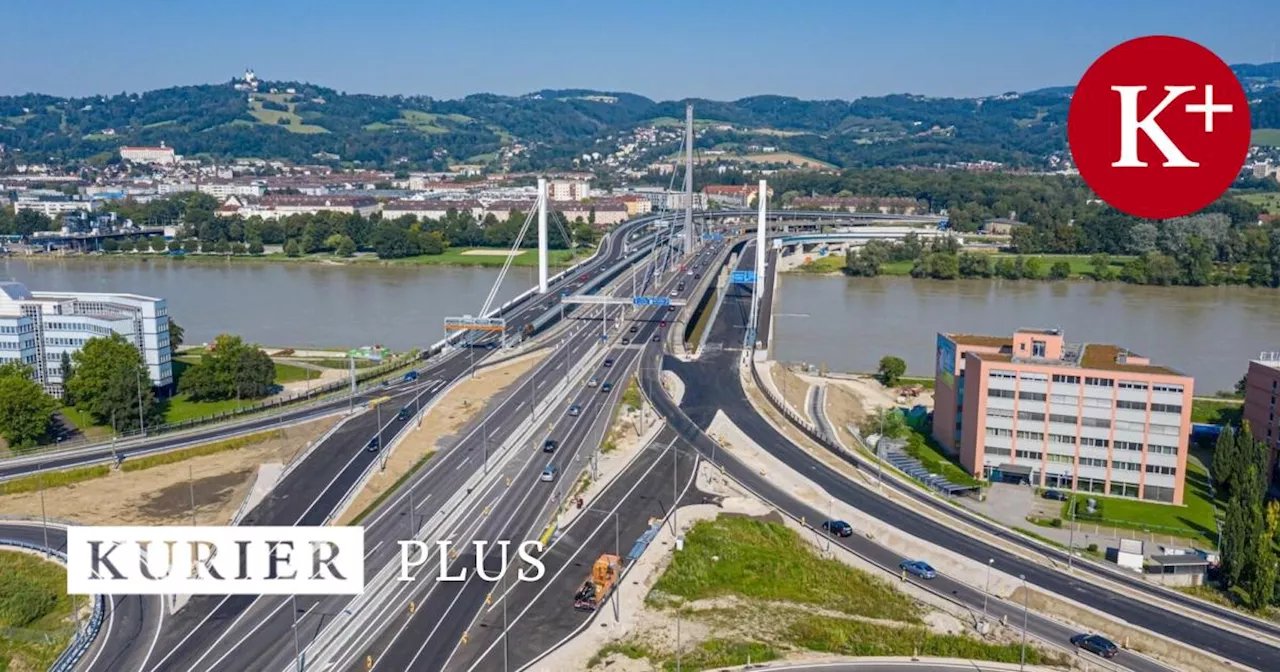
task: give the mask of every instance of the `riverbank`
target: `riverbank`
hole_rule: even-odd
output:
[[[1030,280],[1053,280],[1096,281],[1091,255],[1021,255],[1009,253],[972,252],[989,258],[993,266],[1003,260],[1012,262],[1020,257],[1024,263],[1035,258],[1039,266],[1039,276],[1018,278]],[[845,257],[840,253],[814,259],[784,272],[798,274],[844,276]],[[877,276],[911,277],[911,271],[915,265],[915,260],[887,262],[880,264]],[[1109,256],[1111,275],[1118,278],[1123,266],[1134,258],[1127,256]],[[1069,270],[1065,277],[1049,277],[1054,264],[1065,262]],[[975,278],[958,277],[957,279],[992,279],[979,277]]]
[[[105,261],[166,262],[197,264],[283,263],[292,264],[320,264],[336,266],[384,266],[388,267],[419,266],[500,267],[504,265],[508,256],[513,256],[512,265],[522,267],[537,267],[537,251],[532,249],[519,249],[512,255],[509,248],[451,248],[440,254],[383,259],[370,252],[362,252],[348,258],[329,253],[315,253],[292,257],[278,251],[255,255],[246,254],[190,253],[172,255],[166,252],[121,252],[60,255],[56,254],[37,254],[11,257],[17,259],[44,262],[65,262],[92,263]],[[581,248],[576,250],[548,250],[548,265],[557,268],[568,267],[594,253],[594,248]]]

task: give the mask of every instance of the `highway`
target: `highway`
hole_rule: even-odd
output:
[[[941,520],[925,514],[934,504],[908,485],[898,491],[918,499],[909,506],[900,505],[901,497],[891,501],[834,470],[783,436],[751,406],[740,384],[737,370],[741,353],[738,347],[750,303],[750,290],[737,285],[729,291],[707,343],[724,343],[723,350],[708,349],[699,360],[685,363],[667,356],[663,364],[684,379],[686,394],[678,408],[662,393],[655,374],[644,377],[645,390],[684,438],[708,456],[713,446],[705,431],[719,409],[762,448],[840,500],[919,539],[927,539],[983,564],[994,558],[996,567],[1010,576],[1025,575],[1028,583],[1226,659],[1258,669],[1280,669],[1280,650],[1249,637],[1146,602],[1120,595],[987,544]],[[738,481],[795,517],[822,521],[824,514],[794,499],[722,450],[716,460]],[[857,535],[836,541],[885,567],[894,568],[904,558]],[[975,609],[982,607],[983,593],[942,575],[929,584],[932,589]],[[1072,632],[1058,623],[1031,614],[1029,622],[1030,631],[1051,641],[1063,642]],[[1125,651],[1115,661],[1132,669],[1164,669],[1159,665]],[[991,599],[988,611],[996,616],[1021,617],[1018,606]],[[740,260],[742,268],[750,268],[753,248],[747,247]]]

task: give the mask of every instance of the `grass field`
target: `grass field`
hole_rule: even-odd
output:
[[[321,126],[305,124],[299,115],[294,112],[294,104],[285,102],[289,96],[278,94],[274,96],[269,96],[273,101],[288,105],[289,112],[264,109],[260,100],[253,99],[249,101],[249,113],[262,124],[281,127],[291,132],[307,134],[320,133],[328,133],[329,131]],[[288,125],[278,124],[281,118],[288,120]]]
[[[1251,136],[1252,144],[1262,146],[1280,146],[1280,129],[1254,129]]]
[[[809,262],[795,268],[788,272],[806,274],[825,274],[841,272],[844,267],[845,260],[843,255],[838,255],[833,254],[823,257],[818,257]]]
[[[348,369],[350,365],[349,360],[333,358],[335,359],[325,359],[307,360],[309,363],[327,368],[338,369]],[[372,360],[364,359],[356,359],[354,365],[356,369],[371,368],[379,363]]]
[[[1034,257],[1040,259],[1043,273],[1047,274],[1050,268],[1055,262],[1064,260],[1068,262],[1072,278],[1092,278],[1092,266],[1089,255],[1022,255],[1026,260]],[[914,261],[887,262],[881,265],[880,274],[890,276],[908,276],[914,265]],[[1110,261],[1113,272],[1117,273],[1133,257],[1121,256],[1113,256]],[[1004,253],[991,253],[992,266],[1003,258],[1013,259],[1020,255]]]
[[[1222,401],[1203,399],[1193,399],[1192,410],[1192,422],[1222,425],[1231,424],[1239,424],[1244,404],[1238,401]]]
[[[179,394],[161,402],[164,420],[165,424],[171,424],[219,414],[254,406],[254,401],[240,401],[233,399],[217,401],[191,401],[186,394]]]
[[[318,379],[322,374],[320,371],[290,364],[274,362],[275,374],[275,380],[277,384],[281,384]]]
[[[73,606],[84,608],[87,598],[83,596],[69,597],[66,593],[66,571],[61,565],[27,553],[0,550],[0,670],[48,670],[74,634]]]
[[[687,534],[683,550],[676,552],[669,567],[654,585],[649,599],[655,599],[655,594],[676,596],[689,601],[735,594],[746,598],[817,606],[852,615],[906,622],[920,622],[920,613],[911,600],[878,578],[837,561],[816,556],[797,533],[781,524],[740,517],[721,517],[711,521],[699,521]]]
[[[1090,493],[1075,495],[1081,502],[1076,512],[1078,520],[1085,520],[1083,513],[1086,509],[1085,501],[1090,498],[1096,499],[1101,507],[1099,523],[1120,528],[1186,537],[1204,548],[1215,548],[1217,541],[1217,524],[1215,520],[1215,506],[1209,495],[1210,479],[1207,469],[1199,460],[1188,456],[1183,506],[1150,502],[1126,498],[1106,497]],[[1062,518],[1064,523],[1070,519],[1070,504],[1065,502],[1062,507]]]
[[[1280,214],[1280,194],[1272,193],[1256,193],[1254,194],[1239,194],[1238,197],[1263,208],[1269,213],[1274,214]]]

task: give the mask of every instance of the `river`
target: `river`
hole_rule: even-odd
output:
[[[905,358],[910,374],[932,376],[937,331],[1010,335],[1017,327],[1062,328],[1069,342],[1115,343],[1194,377],[1199,396],[1231,389],[1259,352],[1280,350],[1280,291],[1268,288],[1227,287],[1152,287],[1115,283],[984,280],[933,281],[896,277],[861,278],[782,274],[774,327],[775,357],[785,361],[802,361],[840,371],[874,371],[881,356],[891,353]]]
[[[232,333],[267,346],[341,348],[378,344],[400,351],[423,346],[442,339],[444,317],[477,314],[497,277],[499,269],[478,267],[329,265],[314,263],[250,262],[209,263],[174,260],[29,260],[10,258],[0,260],[0,277],[18,280],[34,291],[68,291],[133,293],[166,298],[170,314],[185,330],[186,343],[210,342],[219,333]],[[493,305],[498,306],[535,283],[535,268],[512,267]]]

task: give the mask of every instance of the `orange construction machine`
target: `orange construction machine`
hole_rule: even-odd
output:
[[[594,563],[590,577],[585,581],[582,587],[575,596],[574,609],[593,612],[599,605],[605,601],[615,586],[622,569],[620,556],[609,554],[603,554]]]

